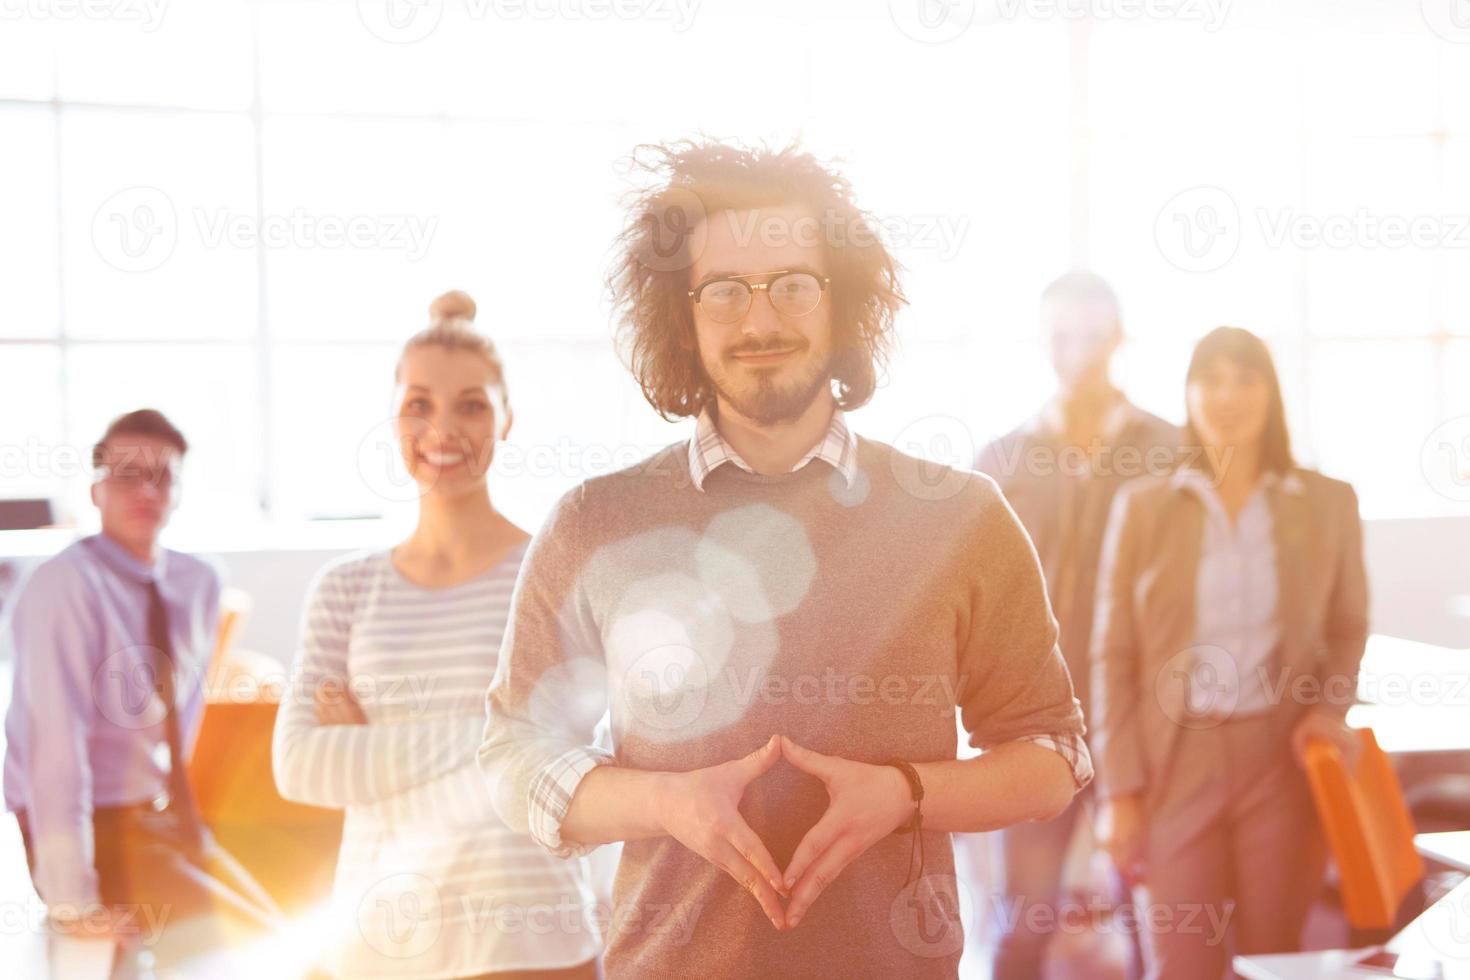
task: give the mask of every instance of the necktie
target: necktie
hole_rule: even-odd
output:
[[[203,839],[202,824],[187,776],[187,767],[177,709],[175,658],[168,627],[168,615],[156,582],[150,581],[148,620],[149,644],[155,652],[154,670],[157,689],[166,710],[166,736],[170,759],[170,768],[167,787],[170,799],[170,810],[180,818],[187,843],[196,848],[202,847]]]

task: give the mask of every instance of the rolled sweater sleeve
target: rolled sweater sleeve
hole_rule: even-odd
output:
[[[1031,742],[1058,752],[1068,764],[1077,788],[1086,786],[1094,775],[1084,736],[1083,714],[1058,644],[1058,627],[1050,606],[1038,557],[1021,523],[992,480],[976,474],[980,513],[973,539],[965,542],[959,561],[969,579],[969,620],[963,624],[959,662],[961,720],[974,748],[988,749],[1010,741]]]
[[[500,650],[495,677],[487,694],[487,714],[478,759],[489,782],[497,811],[509,827],[530,835],[554,855],[576,858],[593,848],[563,841],[559,831],[579,782],[594,768],[614,761],[612,755],[594,745],[596,726],[607,710],[607,676],[601,638],[580,580],[585,558],[579,542],[579,513],[584,487],[578,486],[561,497],[528,548],[511,600],[511,612]]]
[[[447,714],[408,721],[347,725],[319,723],[313,693],[321,683],[334,682],[343,691],[351,690],[347,656],[351,630],[355,564],[348,560],[327,567],[317,576],[302,619],[299,646],[287,691],[278,710],[273,738],[273,771],[278,790],[286,800],[333,808],[376,803],[438,778],[473,759],[484,722],[480,714]]]

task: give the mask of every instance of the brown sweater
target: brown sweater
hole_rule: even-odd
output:
[[[749,753],[778,731],[817,751],[866,762],[951,760],[957,754],[956,706],[971,744],[981,749],[1029,735],[1078,736],[1083,728],[1034,548],[990,478],[915,459],[883,443],[858,438],[858,479],[851,489],[830,465],[817,460],[788,475],[757,475],[728,464],[713,470],[700,491],[691,482],[685,441],[627,469],[590,480],[564,495],[529,548],[513,598],[480,755],[505,821],[552,846],[560,841],[545,825],[548,807],[558,821],[575,786],[568,759],[587,759],[598,719],[609,709],[615,765],[684,772]],[[610,980],[668,977],[955,977],[961,949],[953,860],[948,834],[925,831],[926,872],[939,897],[905,888],[911,836],[886,837],[851,864],[820,896],[796,929],[778,934],[750,895],[714,866],[669,837],[625,843],[615,881],[605,965]],[[821,783],[781,761],[749,788],[740,809],[781,868],[827,804]]]

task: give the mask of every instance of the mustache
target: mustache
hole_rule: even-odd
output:
[[[745,344],[727,349],[727,356],[731,357],[743,355],[759,354],[777,351],[792,350],[801,350],[807,346],[805,342],[795,338],[771,341],[763,344]]]

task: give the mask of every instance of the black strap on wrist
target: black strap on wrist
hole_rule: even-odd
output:
[[[908,875],[905,884],[923,877],[924,867],[924,853],[921,803],[924,796],[923,784],[916,769],[905,760],[893,759],[882,763],[900,770],[909,785],[914,807],[912,816],[891,833],[897,834],[904,833],[913,833]],[[918,869],[916,875],[913,871],[915,853],[918,857]]]

